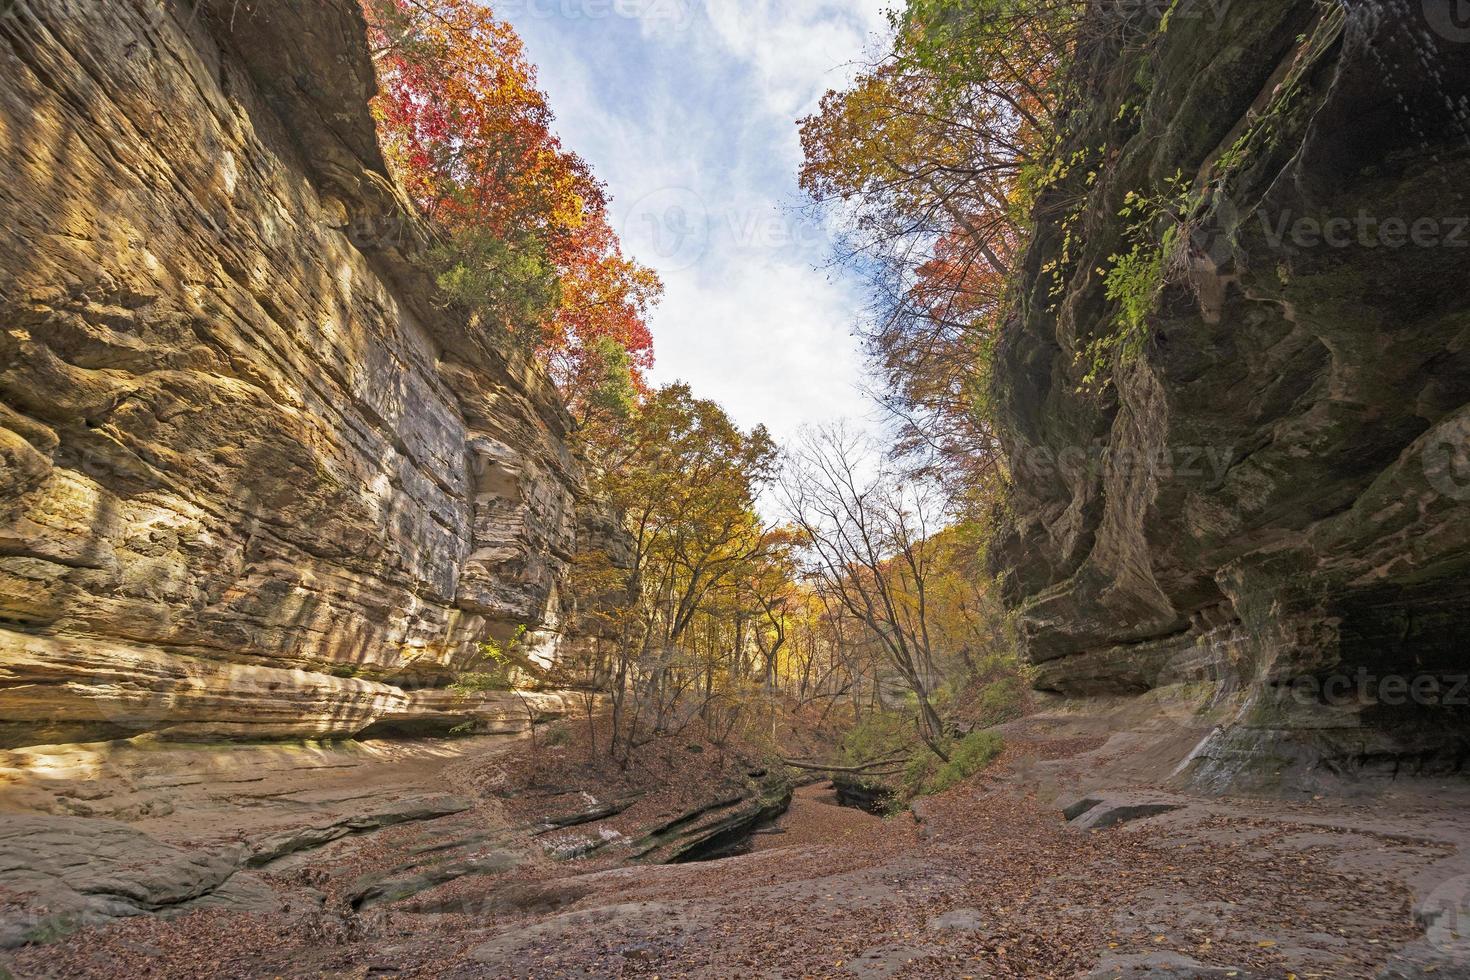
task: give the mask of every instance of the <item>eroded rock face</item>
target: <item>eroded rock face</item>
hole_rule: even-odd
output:
[[[1003,333],[996,392],[1015,475],[1014,524],[996,555],[1043,688],[1070,694],[1141,692],[1158,685],[1206,678],[1235,692],[1241,711],[1190,762],[1196,777],[1221,786],[1245,778],[1279,782],[1306,771],[1443,772],[1462,769],[1470,752],[1470,707],[1443,696],[1468,670],[1464,639],[1470,622],[1470,237],[1470,32],[1455,29],[1436,4],[1367,0],[1322,5],[1305,0],[1193,4],[1164,29],[1133,5],[1090,82],[1100,101],[1068,119],[1068,146],[1083,162],[1039,203],[1037,239],[1026,258],[1024,310]],[[1184,226],[1143,351],[1100,392],[1084,391],[1088,343],[1117,329],[1101,270],[1132,247],[1128,192],[1157,196],[1177,172],[1191,194],[1171,220]],[[1436,679],[1442,694],[1401,694],[1392,677]]]
[[[376,88],[360,13],[354,0],[184,4],[153,0],[31,0],[0,19],[0,414],[0,745],[98,737],[193,725],[207,712],[214,735],[349,735],[413,701],[413,689],[441,687],[486,636],[556,629],[559,584],[578,545],[578,523],[600,526],[565,440],[568,422],[547,380],[433,308],[429,283],[410,262],[420,236],[385,176],[368,102]]]
[[[51,941],[82,926],[98,924],[112,918],[205,907],[202,901],[229,884],[242,862],[243,850],[240,846],[213,851],[189,850],[160,842],[121,823],[60,817],[7,816],[0,830],[0,851],[6,862],[0,877],[6,887],[36,897],[37,911],[12,911],[0,917],[0,949]],[[251,895],[258,900],[246,908],[268,909],[272,906],[270,890],[253,881]]]

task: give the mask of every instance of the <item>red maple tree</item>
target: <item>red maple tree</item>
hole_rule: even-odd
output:
[[[653,359],[653,344],[646,317],[663,292],[656,273],[626,256],[609,219],[607,191],[582,158],[565,148],[551,127],[554,117],[518,34],[477,0],[363,0],[382,91],[375,104],[385,156],[412,199],[449,242],[441,256],[440,282],[449,294],[519,342],[538,351],[573,409],[588,408],[611,387],[635,392]]]

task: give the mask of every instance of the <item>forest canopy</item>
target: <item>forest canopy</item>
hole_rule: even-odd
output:
[[[582,416],[608,403],[625,405],[653,362],[653,341],[646,318],[663,291],[656,273],[626,256],[609,220],[607,191],[583,159],[563,146],[553,129],[554,116],[516,32],[488,6],[471,0],[362,0],[369,22],[382,93],[374,102],[383,147],[391,169],[438,236],[431,258],[441,291],[476,325],[540,357],[575,414]]]
[[[644,741],[697,725],[720,738],[805,712],[847,728],[868,726],[896,746],[948,765],[958,747],[954,709],[991,698],[997,718],[1021,699],[1005,615],[983,570],[985,543],[974,501],[995,491],[997,449],[984,412],[987,351],[1006,303],[1008,278],[1026,238],[1026,211],[1048,148],[1070,3],[916,0],[892,17],[892,51],[800,124],[806,159],[799,181],[816,202],[846,215],[848,256],[871,273],[879,312],[864,334],[896,428],[896,452],[840,428],[815,432],[783,451],[763,428],[742,429],[717,405],[681,383],[653,389],[645,379],[654,354],[647,318],[663,289],[655,273],[626,255],[608,219],[609,191],[554,131],[554,116],[519,36],[489,5],[469,0],[364,0],[382,89],[375,106],[388,165],[436,234],[428,259],[445,301],[475,327],[540,359],[579,423],[575,437],[595,495],[632,538],[630,568],[582,555],[572,585],[573,629],[590,639],[538,681],[594,685],[612,699],[611,735],[601,750],[624,760]],[[512,650],[495,647],[469,683],[511,677]]]

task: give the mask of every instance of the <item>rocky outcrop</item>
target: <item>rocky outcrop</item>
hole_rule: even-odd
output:
[[[795,788],[789,774],[782,769],[750,774],[741,786],[734,788],[730,794],[700,805],[648,829],[631,843],[632,861],[646,863],[679,863],[724,857],[748,847],[753,831],[783,814],[791,804]]]
[[[356,0],[179,3],[168,0],[37,0],[11,5],[0,21],[0,212],[7,232],[0,239],[0,745],[94,738],[165,729],[192,736],[344,736],[426,706],[443,716],[442,688],[485,639],[528,626],[541,656],[553,655],[566,570],[582,539],[617,537],[587,500],[556,391],[536,369],[442,312],[413,260],[422,236],[386,174],[369,105],[376,83]]]
[[[319,826],[300,827],[271,834],[248,842],[245,863],[251,867],[262,867],[287,856],[318,848],[333,841],[355,834],[368,832],[403,823],[433,819],[464,812],[473,805],[470,801],[455,797],[441,796],[403,799]]]
[[[249,871],[344,838],[410,822],[429,821],[468,810],[472,803],[449,795],[398,799],[322,826],[300,826],[236,843],[214,847],[183,847],[161,840],[124,823],[86,818],[7,814],[0,831],[0,886],[27,899],[23,905],[7,906],[0,914],[0,949],[50,942],[82,927],[103,924],[113,919],[144,915],[174,915],[206,908],[225,908],[235,911],[271,911],[281,908],[281,900],[264,880]],[[439,881],[450,880],[440,868]]]
[[[999,344],[996,396],[1014,476],[1013,521],[994,554],[1043,689],[1081,695],[1141,692],[1160,685],[1206,681],[1233,700],[1233,716],[1192,755],[1186,772],[1207,785],[1281,785],[1316,773],[1458,772],[1470,757],[1470,722],[1464,638],[1470,619],[1470,230],[1470,36],[1436,5],[1386,0],[1241,0],[1228,4],[1178,4],[1163,23],[1147,5],[1125,5],[1093,22],[1084,100],[1065,118],[1067,173],[1040,197],[1019,312]],[[1086,382],[1097,340],[1121,334],[1119,304],[1107,296],[1110,259],[1139,245],[1162,256],[1162,288],[1138,356],[1111,364],[1101,391]]]
[[[0,853],[4,858],[0,884],[33,900],[27,909],[8,908],[0,917],[0,949],[50,942],[80,928],[123,917],[184,912],[222,903],[243,911],[267,911],[279,905],[270,889],[255,876],[237,875],[244,853],[242,846],[211,851],[183,848],[158,841],[124,824],[78,818],[8,816],[0,830]]]

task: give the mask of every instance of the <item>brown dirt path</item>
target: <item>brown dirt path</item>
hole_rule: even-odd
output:
[[[496,825],[489,810],[386,830],[338,844],[270,879],[286,899],[314,887],[325,902],[314,914],[198,912],[174,920],[134,919],[8,958],[8,967],[19,977],[490,977],[1046,977],[1203,976],[1372,978],[1394,961],[1419,962],[1421,970],[1392,976],[1470,976],[1470,958],[1462,949],[1426,946],[1412,903],[1458,869],[1470,831],[1470,809],[1463,788],[1411,794],[1405,785],[1370,803],[1179,799],[1180,809],[1088,833],[1066,823],[1049,793],[1038,795],[1034,774],[1045,765],[1049,786],[1063,763],[1079,778],[1095,763],[1099,739],[1017,740],[993,769],[923,804],[923,823],[906,814],[886,820],[836,806],[825,785],[803,787],[775,834],[759,835],[752,853],[700,864],[637,867],[548,859],[525,841],[521,866],[506,874],[470,876],[353,916],[335,904],[353,877]]]
[[[882,818],[857,809],[839,805],[835,791],[830,783],[823,782],[800,787],[795,791],[791,808],[775,824],[771,832],[756,834],[753,850],[757,852],[805,846],[860,846],[871,842],[874,836],[885,832]]]

